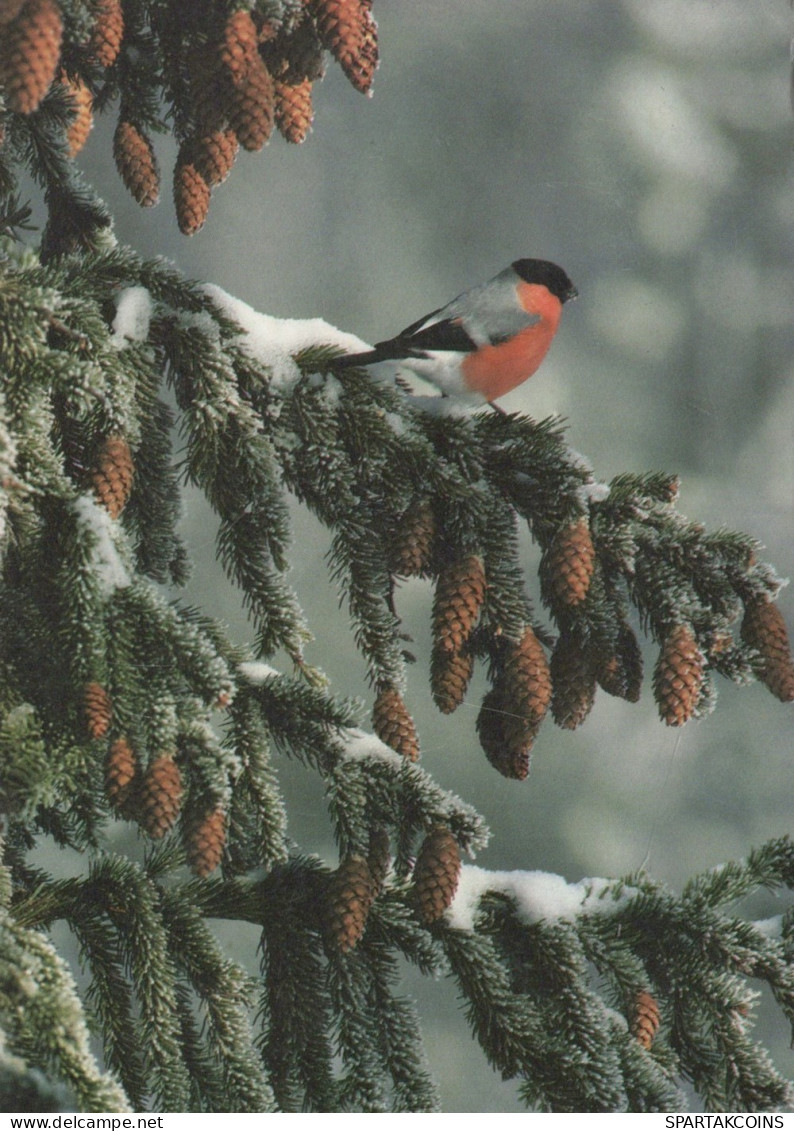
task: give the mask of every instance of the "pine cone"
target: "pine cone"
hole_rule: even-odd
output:
[[[432,548],[436,533],[436,527],[434,513],[430,502],[425,499],[416,499],[408,508],[402,516],[391,540],[389,559],[391,571],[399,576],[422,576],[427,573],[431,560]]]
[[[537,728],[527,717],[515,714],[515,706],[506,698],[503,686],[495,686],[484,696],[476,723],[479,740],[488,760],[501,775],[512,780],[524,780],[529,773],[531,752]]]
[[[120,737],[111,744],[105,762],[105,794],[111,806],[117,810],[124,810],[132,792],[137,769],[137,760],[134,750],[126,738]]]
[[[201,137],[225,130],[227,125],[228,111],[233,91],[226,73],[220,62],[215,46],[211,43],[195,44],[187,51],[186,59],[193,119],[196,134]]]
[[[450,831],[445,826],[436,826],[425,838],[421,846],[413,872],[412,901],[418,916],[424,924],[429,925],[437,921],[451,905],[459,883],[461,860],[458,845]]]
[[[689,626],[682,623],[674,627],[664,643],[657,662],[653,679],[654,692],[660,715],[667,725],[680,726],[687,722],[696,708],[703,679],[703,656]]]
[[[115,63],[121,48],[124,32],[124,20],[121,0],[94,0],[95,22],[87,47],[88,55],[104,67],[110,67]]]
[[[419,756],[419,748],[414,721],[407,709],[402,698],[396,689],[388,685],[384,685],[379,688],[373,710],[373,728],[376,735],[390,747],[411,762],[417,761]]]
[[[71,97],[74,113],[72,121],[67,130],[67,139],[69,147],[69,156],[73,158],[78,154],[85,144],[93,125],[93,99],[89,88],[79,79],[70,79],[63,71],[60,76],[60,80],[67,88]]]
[[[759,678],[780,701],[787,702],[794,700],[794,669],[786,626],[779,608],[775,603],[761,599],[746,603],[740,631],[741,639],[760,654],[762,665],[759,672]]]
[[[191,236],[197,233],[203,226],[207,218],[210,201],[210,188],[194,163],[183,154],[178,160],[174,172],[174,198],[178,227],[183,234]]]
[[[134,464],[129,446],[122,436],[115,435],[107,438],[101,445],[91,475],[92,482],[97,499],[105,508],[113,519],[117,519],[123,510],[131,492],[134,475]]]
[[[640,699],[643,671],[642,655],[636,637],[627,623],[621,623],[612,654],[597,659],[596,670],[596,677],[603,690],[609,694],[635,703]]]
[[[556,724],[565,729],[576,729],[586,718],[593,706],[596,687],[596,681],[589,656],[579,640],[561,633],[553,650],[550,663],[551,680],[553,688],[551,703],[552,716]]]
[[[566,607],[575,607],[586,599],[595,565],[595,552],[587,519],[583,517],[559,530],[547,551],[544,565],[553,603]]]
[[[324,923],[324,940],[329,952],[346,953],[356,946],[364,932],[370,908],[374,898],[374,889],[368,861],[358,853],[350,853],[341,862],[338,869],[331,877],[326,896]]]
[[[293,144],[301,144],[308,134],[313,120],[312,97],[312,82],[306,78],[295,84],[277,78],[274,83],[274,120],[279,131],[286,140]]]
[[[390,850],[390,841],[388,832],[383,826],[373,828],[370,833],[367,861],[369,866],[372,884],[373,899],[377,898],[383,888],[384,882],[389,870],[391,861]]]
[[[439,576],[436,586],[433,608],[433,627],[434,647],[441,651],[459,653],[463,650],[475,625],[485,598],[486,581],[482,558],[472,554],[458,560],[445,568]]]
[[[54,0],[27,0],[14,20],[7,24],[0,47],[0,83],[4,88],[5,103],[8,109],[27,115],[36,110],[54,80],[59,62],[63,31],[63,23],[59,7]]]
[[[109,693],[97,682],[93,681],[86,684],[83,690],[83,711],[89,736],[93,739],[100,739],[108,732],[112,718],[112,705]]]
[[[228,177],[239,150],[239,142],[233,130],[216,130],[198,139],[195,146],[195,164],[198,171],[210,188],[220,184]]]
[[[234,131],[241,145],[248,151],[259,151],[267,142],[272,132],[274,119],[274,89],[273,80],[258,53],[248,72],[245,84],[237,90],[229,108],[229,125]]]
[[[660,1014],[658,1004],[655,998],[646,991],[640,991],[636,995],[630,1029],[632,1034],[646,1050],[650,1049],[660,1026]]]
[[[139,205],[149,208],[158,202],[160,183],[158,166],[152,145],[147,136],[140,131],[131,122],[119,120],[114,134],[113,153],[117,169],[125,186]]]
[[[203,814],[199,819],[192,823],[186,838],[186,850],[188,863],[194,874],[201,878],[208,876],[217,868],[221,860],[226,840],[226,813],[222,808],[218,807]]]
[[[311,7],[314,13],[318,32],[323,45],[329,49],[354,87],[362,93],[369,93],[378,61],[377,26],[371,15],[371,0],[313,0]]]
[[[462,704],[473,672],[474,658],[466,647],[462,652],[449,652],[434,646],[431,658],[430,682],[433,699],[439,710],[445,714],[451,714]]]
[[[529,720],[535,732],[544,718],[551,699],[552,685],[548,665],[543,647],[531,627],[527,625],[519,642],[510,646],[505,657],[502,681],[506,699],[513,704],[514,712]]]
[[[150,763],[142,780],[138,802],[138,820],[144,831],[153,839],[161,839],[173,826],[179,814],[182,793],[181,772],[170,755],[160,755]]]
[[[220,59],[234,86],[241,87],[245,85],[250,70],[258,53],[258,34],[250,12],[244,9],[238,9],[230,15],[226,23],[220,46]]]

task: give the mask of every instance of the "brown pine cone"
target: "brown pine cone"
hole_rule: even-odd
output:
[[[787,702],[794,700],[794,665],[791,654],[788,634],[783,616],[775,603],[761,599],[746,604],[740,631],[741,639],[759,653],[762,662],[759,672],[759,678],[780,701]]]
[[[301,144],[308,134],[313,120],[312,97],[312,82],[306,78],[295,84],[277,78],[274,82],[274,120],[279,131],[286,140],[293,144]]]
[[[398,691],[392,686],[384,685],[379,688],[373,709],[373,728],[376,735],[395,751],[411,762],[417,761],[419,757],[419,746],[414,721]]]
[[[61,72],[60,80],[67,88],[70,95],[74,111],[74,116],[67,130],[67,139],[69,147],[69,157],[74,158],[80,151],[86,142],[93,125],[93,100],[90,90],[79,78],[72,79],[67,76],[65,72]]]
[[[108,732],[112,718],[112,704],[109,694],[102,685],[95,681],[91,681],[86,684],[83,690],[83,711],[88,733],[92,739],[102,738]]]
[[[110,67],[115,63],[121,48],[124,32],[124,20],[121,0],[94,0],[95,23],[87,47],[88,56],[104,67]]]
[[[179,814],[182,794],[182,786],[180,770],[170,755],[160,755],[149,764],[142,781],[138,801],[138,822],[143,829],[152,839],[161,839],[173,826]]]
[[[642,655],[636,637],[628,624],[624,623],[620,627],[612,654],[596,658],[596,677],[603,690],[609,694],[635,703],[640,699],[643,671]]]
[[[207,218],[210,201],[210,188],[193,161],[188,158],[186,153],[178,158],[174,173],[174,200],[178,226],[182,233],[189,236],[196,234],[203,226]]]
[[[450,830],[443,826],[435,826],[425,838],[421,846],[413,872],[412,902],[419,918],[424,924],[429,925],[437,921],[451,905],[459,883],[461,860],[458,845]]]
[[[255,58],[258,54],[258,34],[250,12],[244,9],[238,9],[227,18],[219,50],[220,60],[233,84],[237,87],[244,85]]]
[[[131,122],[119,120],[114,134],[113,147],[113,154],[117,169],[125,186],[139,205],[149,208],[158,202],[160,181],[158,166],[152,145],[147,136],[137,129]]]
[[[129,446],[122,436],[115,435],[107,438],[102,444],[97,454],[96,461],[91,473],[91,479],[96,497],[113,519],[117,519],[123,510],[130,496],[134,475],[134,464]]]
[[[192,823],[186,837],[186,851],[188,863],[194,874],[201,878],[208,876],[217,868],[221,860],[226,840],[226,813],[222,808],[216,807],[203,815]]]
[[[450,652],[434,647],[431,657],[430,681],[432,696],[437,707],[443,714],[451,714],[462,704],[473,672],[474,658],[466,647],[462,652]]]
[[[656,666],[653,679],[654,693],[661,717],[667,725],[680,726],[687,722],[692,715],[697,705],[703,678],[704,659],[691,630],[687,624],[682,623],[675,626],[664,642]]]
[[[389,552],[390,571],[400,576],[422,576],[427,573],[431,560],[432,548],[436,533],[435,517],[431,504],[427,499],[417,499],[409,506],[400,519],[391,541]]]
[[[500,774],[511,780],[524,780],[529,772],[532,748],[539,723],[535,724],[527,717],[515,713],[515,705],[505,697],[504,686],[495,686],[484,696],[476,722],[479,740],[488,760]]]
[[[368,861],[358,853],[349,853],[341,862],[336,872],[331,876],[326,896],[323,930],[326,947],[331,953],[346,953],[354,948],[364,933],[370,908],[374,898],[374,888]]]
[[[314,0],[311,4],[321,42],[329,49],[354,87],[362,93],[369,93],[378,61],[377,26],[371,14],[371,0]]]
[[[132,792],[137,770],[137,760],[134,750],[126,738],[120,737],[111,744],[105,762],[105,794],[111,806],[117,810],[124,810]]]
[[[658,1004],[655,998],[646,991],[641,991],[636,994],[630,1028],[631,1033],[646,1050],[650,1049],[660,1026],[660,1013]]]
[[[63,32],[63,24],[60,10],[55,0],[27,0],[16,17],[6,25],[0,45],[0,83],[4,88],[4,99],[8,109],[27,115],[36,110],[55,78],[59,62]]]
[[[244,149],[251,152],[260,150],[268,141],[272,132],[274,120],[274,83],[261,57],[258,54],[249,69],[244,85],[236,89],[228,110],[229,125],[233,130]]]
[[[596,688],[596,681],[590,658],[581,643],[573,637],[561,634],[553,650],[550,663],[550,669],[553,692],[551,703],[552,716],[556,724],[565,729],[575,729],[584,721],[593,706]]]
[[[544,568],[553,601],[564,607],[575,607],[584,601],[588,592],[595,565],[595,552],[587,519],[583,517],[559,530],[546,552]]]
[[[551,701],[552,685],[548,665],[543,647],[531,627],[527,625],[519,642],[510,645],[505,657],[502,679],[506,700],[512,703],[514,712],[527,719],[535,731],[543,719]]]
[[[195,164],[198,171],[210,188],[220,184],[228,177],[239,150],[239,142],[233,130],[216,130],[199,138],[195,145]]]
[[[478,555],[470,554],[445,567],[439,575],[436,586],[432,614],[434,647],[444,652],[459,653],[463,650],[475,625],[485,598],[486,580],[482,559]]]
[[[228,111],[234,92],[227,74],[220,61],[215,45],[211,43],[201,43],[192,45],[186,52],[186,68],[188,74],[192,117],[196,135],[201,137],[225,130],[227,126]]]
[[[377,898],[382,890],[391,863],[390,848],[390,841],[388,832],[383,826],[373,828],[370,834],[367,861],[369,866],[372,883],[373,899]]]

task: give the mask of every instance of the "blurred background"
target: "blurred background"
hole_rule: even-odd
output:
[[[794,569],[794,334],[792,330],[794,202],[788,68],[791,15],[788,0],[580,0],[574,5],[551,0],[375,0],[382,59],[371,101],[354,92],[335,64],[315,91],[315,130],[300,148],[274,138],[264,154],[241,156],[229,181],[214,192],[207,226],[190,241],[178,234],[167,187],[157,210],[143,213],[123,191],[111,159],[112,118],[99,122],[81,158],[82,169],[113,209],[118,237],[147,256],[166,254],[189,276],[214,282],[271,316],[321,317],[370,341],[385,337],[521,256],[552,258],[568,270],[582,297],[567,308],[550,356],[536,377],[503,401],[505,408],[567,418],[569,441],[604,480],[621,471],[661,469],[681,474],[683,513],[712,527],[724,525],[754,534],[784,577]],[[601,696],[583,728],[571,733],[544,725],[526,783],[506,782],[486,764],[473,729],[483,685],[475,680],[466,703],[451,719],[437,714],[427,688],[431,586],[411,581],[398,592],[398,607],[415,639],[419,662],[410,672],[407,699],[419,725],[424,768],[483,813],[494,836],[476,863],[488,868],[545,869],[569,878],[622,875],[642,867],[678,889],[692,873],[746,853],[752,845],[792,830],[794,768],[791,705],[780,705],[762,685],[739,689],[722,681],[716,714],[677,733],[659,722],[647,684],[637,706]],[[406,990],[417,996],[445,1111],[520,1111],[515,1084],[496,1079],[469,1034],[452,986],[406,973]],[[329,539],[316,522],[296,505],[293,582],[317,637],[306,657],[327,672],[337,693],[366,696],[362,666],[323,562]],[[186,598],[227,621],[241,640],[250,636],[236,597],[215,566],[211,518],[197,496],[187,495],[183,530],[198,560]],[[319,787],[310,772],[288,763],[281,766],[295,843],[335,864],[336,855]],[[794,1075],[788,1037],[773,1010],[762,1006],[759,1036],[771,1044],[781,1068]],[[219,935],[250,965],[255,965],[255,933],[219,923]],[[536,595],[537,550],[524,539],[528,584]],[[173,166],[174,149],[160,139],[158,150],[164,172]],[[794,630],[794,593],[785,590],[780,605]],[[772,898],[747,913],[775,914]]]

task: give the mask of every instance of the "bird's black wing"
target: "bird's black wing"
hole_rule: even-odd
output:
[[[364,366],[381,361],[425,357],[428,351],[451,351],[468,353],[476,349],[477,345],[467,333],[458,319],[446,319],[426,325],[429,315],[408,327],[394,338],[376,344],[371,351],[335,359],[336,367]]]

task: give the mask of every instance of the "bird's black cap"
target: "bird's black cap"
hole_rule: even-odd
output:
[[[543,285],[563,303],[578,296],[578,292],[566,272],[556,264],[550,261],[528,258],[523,258],[513,262],[512,267],[525,282]]]

